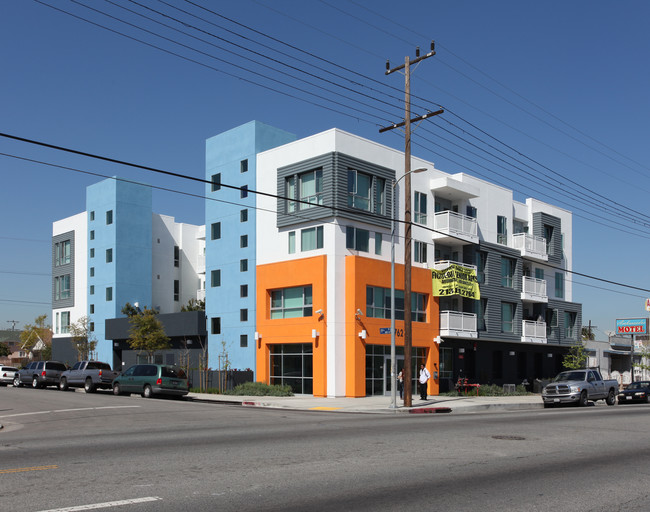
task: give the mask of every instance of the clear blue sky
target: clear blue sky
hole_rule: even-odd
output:
[[[0,40],[2,59],[0,132],[11,134],[203,178],[205,139],[254,118],[304,137],[334,126],[402,150],[403,138],[397,133],[378,134],[378,127],[402,118],[403,76],[383,76],[387,57],[396,66],[419,45],[425,50],[434,38],[438,55],[423,62],[413,73],[414,114],[443,105],[447,112],[433,122],[427,121],[417,130],[412,153],[432,161],[444,172],[469,172],[516,190],[517,200],[530,196],[574,211],[574,271],[646,289],[650,287],[645,261],[650,251],[649,178],[650,56],[650,4],[644,1],[610,2],[433,1],[239,0],[235,2],[194,0],[245,26],[235,24],[181,0],[166,1],[197,16],[192,17],[158,1],[45,1],[76,15],[196,61],[191,62],[29,0],[9,0],[0,6]],[[8,320],[19,320],[18,328],[51,308],[51,222],[84,211],[85,186],[102,178],[0,155],[0,328],[12,327]],[[645,317],[644,300],[650,293],[576,277],[573,300],[583,304],[583,324],[591,320],[601,340],[617,318]],[[201,195],[200,185],[60,153],[0,138],[0,153],[23,157],[108,175],[116,175]],[[203,223],[202,200],[168,192],[154,192],[154,210],[190,223]],[[154,17],[185,35],[126,11],[116,5]],[[128,26],[83,7],[85,3],[134,25]],[[136,27],[182,42],[183,48]],[[261,54],[255,55],[228,45],[229,40]],[[142,4],[173,17],[165,19]],[[310,77],[281,63],[307,71]],[[279,40],[310,54],[300,53]]]

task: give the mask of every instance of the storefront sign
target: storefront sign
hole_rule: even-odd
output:
[[[616,319],[616,334],[647,334],[647,318],[642,318],[640,319]]]
[[[464,267],[460,265],[453,264],[443,270],[431,270],[433,296],[444,296],[459,295],[463,297],[478,300],[480,299],[480,293],[476,270],[473,268]]]

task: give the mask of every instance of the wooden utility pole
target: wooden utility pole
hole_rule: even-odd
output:
[[[405,113],[404,122],[379,129],[380,133],[404,126],[405,138],[405,163],[404,168],[405,198],[404,203],[405,207],[404,216],[405,231],[404,248],[404,341],[404,406],[412,407],[412,384],[413,376],[411,360],[412,339],[411,294],[411,167],[411,123],[420,121],[433,116],[443,113],[442,109],[435,112],[431,112],[411,119],[410,90],[410,67],[429,57],[435,55],[434,42],[431,41],[431,51],[421,57],[419,47],[416,50],[416,57],[412,62],[407,55],[404,64],[391,69],[388,60],[386,64],[386,75],[404,69],[405,81]],[[391,365],[395,366],[395,361],[391,361]]]

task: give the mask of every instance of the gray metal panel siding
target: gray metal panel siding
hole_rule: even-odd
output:
[[[72,307],[74,306],[74,291],[75,261],[74,257],[75,253],[75,231],[68,232],[52,237],[52,305],[53,309]],[[70,240],[71,259],[69,264],[55,266],[55,244]],[[61,300],[55,300],[55,278],[66,275],[70,274],[70,298]]]
[[[390,169],[375,165],[338,152],[332,152],[277,169],[277,193],[279,197],[277,204],[277,226],[281,228],[290,226],[311,220],[317,220],[336,217],[365,223],[386,228],[390,228],[390,214],[393,205],[392,190],[392,181],[396,173]],[[348,207],[348,188],[347,177],[348,169],[353,169],[385,180],[385,213],[381,215],[371,215],[367,212]],[[288,200],[280,198],[286,197],[285,182],[288,177],[319,168],[323,170],[323,204],[330,208],[315,207],[300,209],[296,212],[288,213],[287,208]],[[372,196],[375,197],[376,188],[376,180],[373,180]]]
[[[550,242],[553,254],[548,254],[548,263],[557,265],[561,264],[563,254],[562,250],[561,229],[561,219],[543,212],[535,212],[533,215],[533,234],[536,236],[544,237],[544,225],[548,225],[553,227],[553,234],[552,239]]]
[[[556,309],[558,313],[558,327],[550,329],[550,333],[547,334],[547,341],[549,344],[564,345],[570,346],[581,340],[582,320],[582,305],[579,303],[568,302],[559,300],[553,300],[549,298],[548,309]],[[567,339],[565,336],[565,312],[576,312],[576,335],[575,339]]]

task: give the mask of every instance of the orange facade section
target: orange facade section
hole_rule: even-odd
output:
[[[390,262],[355,256],[347,256],[345,268],[346,282],[346,327],[346,357],[347,361],[346,384],[346,395],[350,397],[366,397],[366,345],[370,344],[390,346],[390,334],[380,334],[380,328],[390,328],[390,319],[370,318],[366,317],[366,285],[391,289]],[[422,268],[412,268],[411,287],[413,292],[425,294],[429,297],[426,308],[427,322],[412,322],[412,346],[424,348],[426,352],[426,364],[432,376],[439,371],[439,346],[434,342],[434,338],[439,335],[439,309],[438,300],[431,296],[432,288],[430,270]],[[404,266],[395,264],[395,290],[404,290]],[[432,378],[429,382],[428,394],[435,395],[439,394],[439,379]],[[396,332],[403,332],[404,322],[396,319]],[[404,346],[404,338],[397,335],[396,346]],[[365,340],[358,334],[366,330]],[[355,315],[359,308],[365,315]]]
[[[256,342],[256,373],[258,381],[269,383],[270,371],[270,345],[274,344],[313,343],[313,396],[327,396],[327,367],[326,352],[327,342],[324,322],[321,315],[314,313],[321,308],[325,312],[327,293],[327,256],[315,257],[256,266],[257,290],[257,317],[256,322],[259,338]],[[270,320],[271,290],[288,288],[312,285],[312,316],[306,317]],[[313,329],[320,334],[316,338],[312,338]]]

